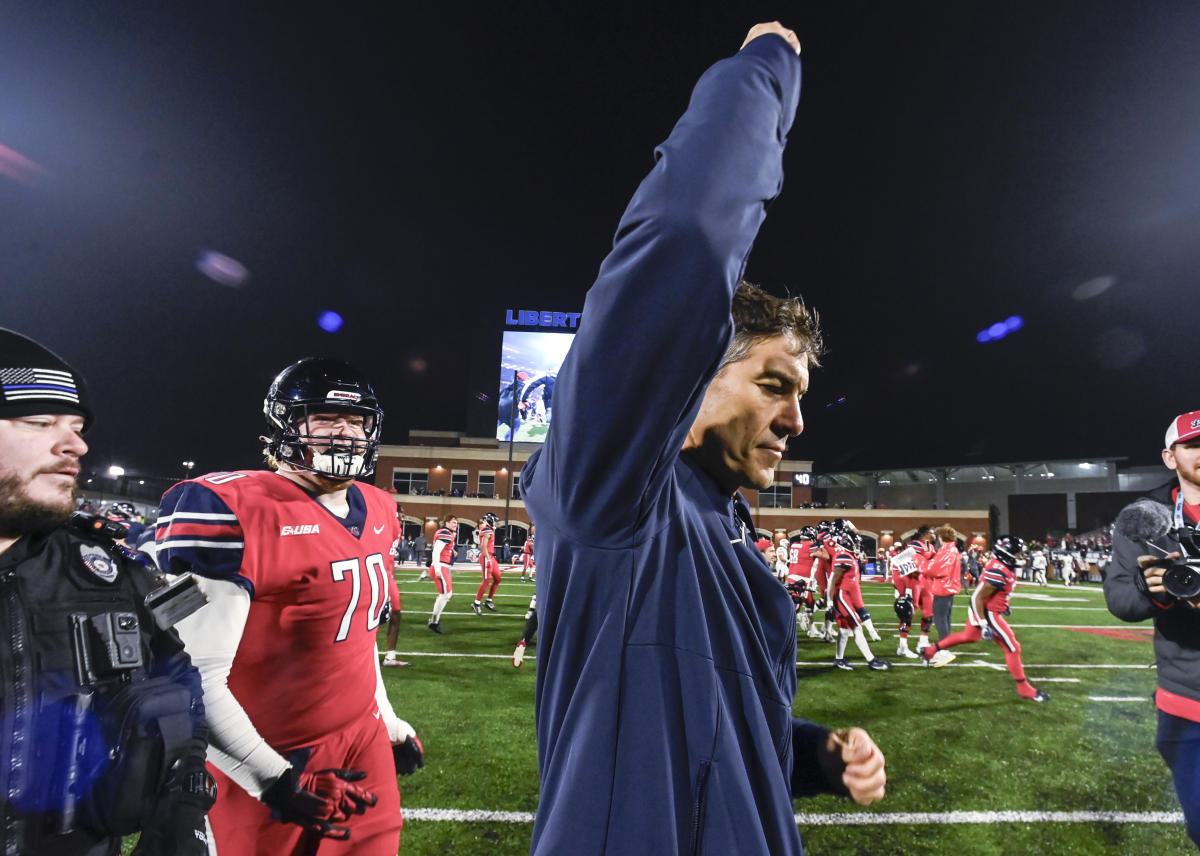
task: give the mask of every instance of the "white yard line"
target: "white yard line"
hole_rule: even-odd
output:
[[[1111,702],[1137,702],[1148,703],[1153,701],[1153,699],[1145,696],[1133,697],[1097,696],[1089,696],[1088,699],[1092,701]]]
[[[1063,683],[1081,683],[1083,679],[1075,678],[1029,676],[1029,680],[1039,683],[1048,683],[1052,682]]]
[[[1182,812],[1063,811],[954,811],[950,812],[920,812],[798,813],[794,817],[800,827],[831,826],[929,825],[964,824],[1029,823],[1060,824],[1064,823],[1183,824]],[[464,822],[481,822],[531,824],[534,819],[534,812],[419,808],[404,808],[405,821]]]
[[[913,824],[1070,823],[1130,823],[1183,824],[1183,812],[1060,811],[954,811],[935,813],[905,813],[796,814],[796,822],[802,826],[857,826]]]
[[[452,652],[406,651],[396,651],[398,658],[402,659],[410,657],[426,657],[494,659],[510,660],[512,656],[511,652],[506,654],[472,654]],[[526,654],[526,662],[532,662],[536,656],[532,654]]]
[[[1145,670],[1155,668],[1148,664],[1051,664],[1039,663],[1026,665],[1027,669],[1042,669],[1121,670]],[[1005,668],[994,664],[979,661],[974,663],[965,663],[960,660],[946,668],[983,668],[1000,669]],[[797,667],[832,667],[832,651],[828,658],[815,661],[797,661]],[[925,667],[920,661],[901,660],[897,659],[890,661],[893,668],[902,666],[919,667]],[[852,665],[859,665],[857,661],[851,660]],[[965,653],[964,657],[972,655]]]

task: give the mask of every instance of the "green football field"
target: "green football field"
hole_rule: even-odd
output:
[[[810,854],[953,854],[1150,854],[1162,856],[1195,852],[1184,832],[1168,772],[1152,746],[1155,729],[1153,652],[1149,626],[1123,624],[1107,614],[1099,585],[1017,587],[1010,621],[1020,639],[1029,678],[1053,697],[1044,705],[1018,699],[999,647],[990,641],[957,648],[958,661],[939,670],[897,658],[890,585],[864,582],[864,597],[884,638],[873,649],[895,666],[887,672],[868,672],[852,642],[848,650],[852,673],[832,668],[832,644],[801,638],[797,658],[800,677],[795,713],[832,726],[860,725],[868,729],[888,756],[888,797],[867,809],[830,796],[795,803],[800,827]],[[508,573],[497,595],[498,612],[476,616],[468,609],[477,576],[466,569],[457,571],[459,588],[442,620],[444,635],[434,635],[424,626],[435,594],[428,581],[415,582],[416,570],[397,571],[405,610],[398,650],[411,667],[384,670],[395,710],[418,729],[427,751],[427,767],[401,781],[406,818],[402,854],[526,854],[537,797],[537,770],[533,720],[535,645],[523,669],[514,669],[509,662],[533,587]],[[954,614],[955,630],[965,621],[966,595],[959,596]]]

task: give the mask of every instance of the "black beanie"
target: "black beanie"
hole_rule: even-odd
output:
[[[84,431],[92,425],[93,414],[84,379],[59,357],[33,340],[11,330],[0,328],[0,419],[45,414],[77,414],[85,417]]]

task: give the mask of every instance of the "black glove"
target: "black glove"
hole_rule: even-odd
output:
[[[153,819],[143,828],[138,845],[132,852],[132,856],[207,856],[209,851],[205,815],[216,800],[216,784],[204,769],[191,773],[180,789],[174,790],[158,799]]]
[[[376,795],[352,784],[365,778],[366,772],[346,769],[327,769],[309,773],[290,768],[263,792],[261,801],[272,809],[272,817],[286,823],[293,823],[328,838],[343,840],[350,838],[350,829],[333,823],[346,820],[352,814],[361,814],[378,803]]]
[[[417,736],[411,735],[402,743],[392,745],[395,766],[398,774],[403,775],[410,775],[417,769],[424,766],[424,755],[423,746]]]

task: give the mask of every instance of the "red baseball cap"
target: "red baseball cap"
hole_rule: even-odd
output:
[[[1166,431],[1164,448],[1169,449],[1176,443],[1189,441],[1200,436],[1200,410],[1180,414],[1172,422]]]

